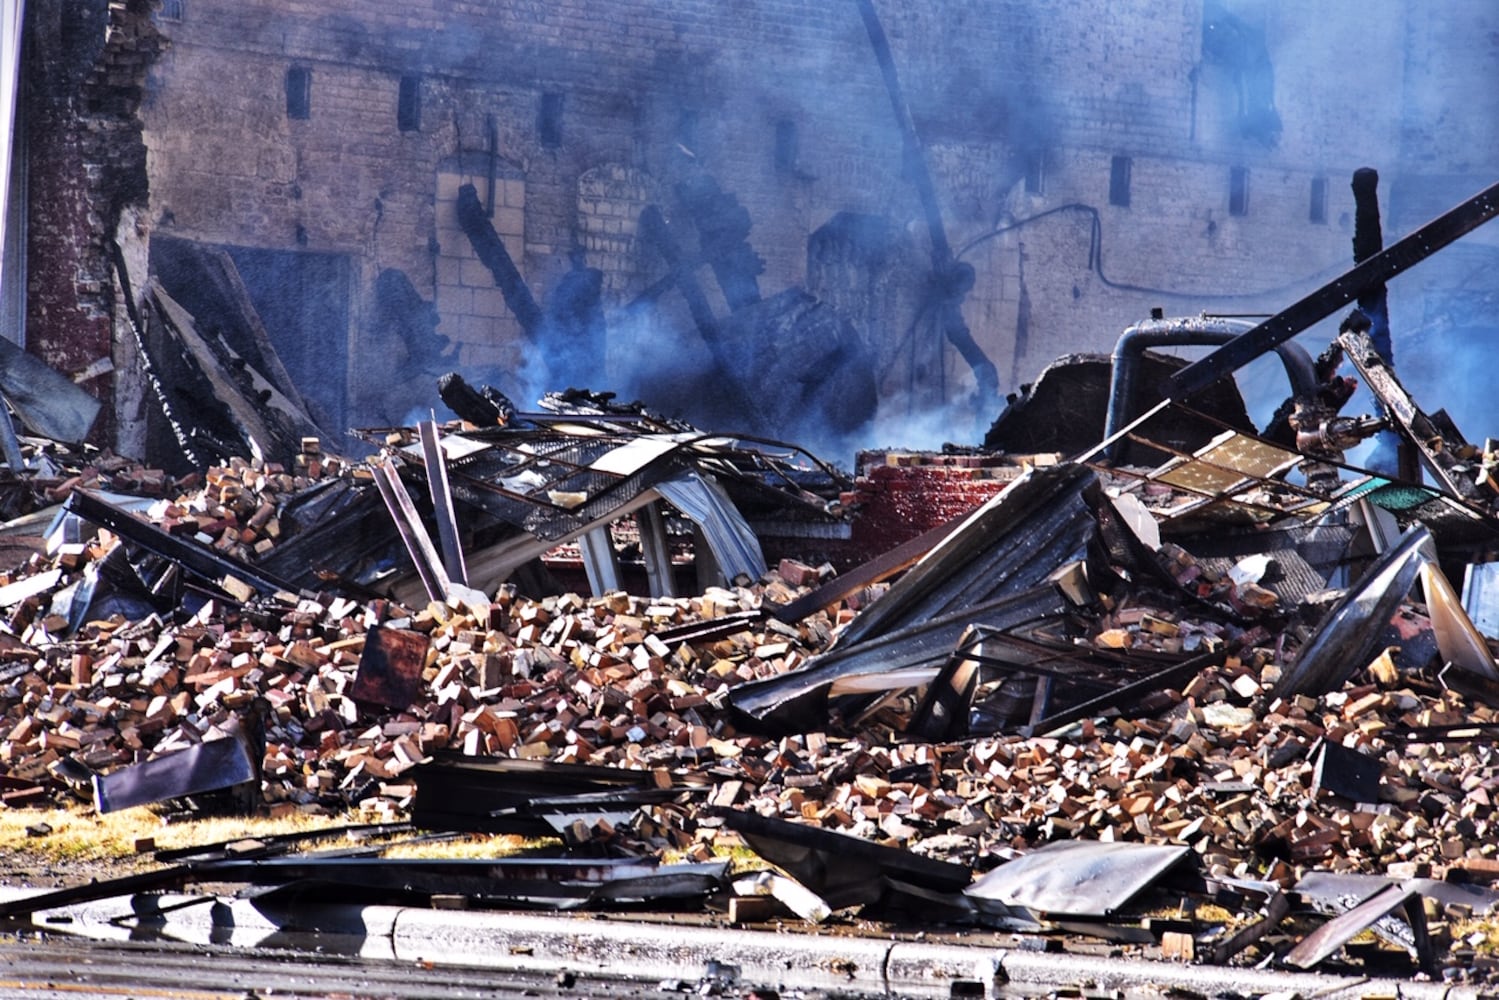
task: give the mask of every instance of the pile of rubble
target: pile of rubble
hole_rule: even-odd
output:
[[[437,832],[508,832],[559,838],[568,857],[533,860],[555,889],[546,906],[732,896],[740,919],[774,904],[814,921],[841,910],[972,923],[1026,933],[1062,929],[1155,946],[1221,963],[1269,955],[1298,968],[1322,964],[1369,927],[1428,974],[1472,967],[1463,921],[1499,906],[1491,803],[1499,773],[1488,739],[1499,722],[1492,551],[1499,547],[1492,450],[1415,432],[1431,424],[1349,329],[1338,342],[1380,393],[1435,485],[1345,466],[1326,440],[1304,450],[1165,401],[1074,458],[1043,454],[866,455],[858,481],[791,449],[712,435],[579,390],[547,398],[541,412],[366,433],[376,457],[348,461],[305,436],[291,462],[230,459],[182,480],[112,461],[35,477],[31,506],[9,494],[8,544],[32,555],[0,580],[0,803],[16,807],[78,797],[103,812],[141,805],[182,812],[319,812]],[[216,848],[160,877],[383,884],[490,905],[538,902],[537,873],[379,867],[376,860],[245,857]],[[1254,919],[1243,927],[1150,922],[1146,889],[1203,895]],[[906,508],[899,545],[836,572],[821,554],[871,543],[856,528],[863,502],[875,513]],[[578,555],[591,597],[547,587],[535,561],[564,545]],[[732,879],[720,850],[742,841],[780,869]],[[1284,937],[1293,904],[1333,918],[1298,942]],[[760,537],[806,548],[768,569]],[[629,588],[616,539],[627,536],[641,570]],[[696,587],[682,588],[682,549],[691,548]],[[0,904],[0,917],[43,903]]]
[[[515,587],[421,604],[330,590],[275,591],[254,586],[253,565],[281,542],[280,512],[292,498],[333,478],[367,486],[368,465],[310,458],[292,473],[249,461],[211,470],[192,489],[143,503],[135,522],[246,570],[174,590],[172,611],[145,611],[149,562],[118,524],[85,536],[70,500],[29,561],[0,581],[6,636],[0,658],[4,803],[23,807],[77,794],[102,808],[165,800],[203,810],[245,807],[222,791],[246,775],[220,758],[208,783],[178,755],[217,746],[249,746],[259,807],[423,822],[422,782],[440,788],[455,760],[531,762],[550,787],[502,810],[478,796],[472,829],[507,829],[512,818],[546,816],[568,845],[641,857],[676,848],[701,861],[747,815],[772,817],[984,871],[1052,841],[1189,846],[1206,876],[1290,890],[1313,871],[1484,883],[1499,872],[1490,822],[1499,768],[1487,739],[1497,724],[1493,680],[1451,663],[1441,594],[1410,598],[1419,546],[1368,557],[1373,567],[1343,590],[1297,590],[1273,551],[1216,562],[1153,535],[1126,483],[1067,462],[1030,470],[967,519],[891,588],[888,569],[832,577],[791,561],[760,578],[682,598],[625,594],[522,596]],[[646,794],[599,800],[598,774],[569,784],[579,766],[639,773]],[[1319,685],[1303,678],[1310,652],[1329,642],[1349,658]],[[1342,601],[1374,613],[1348,636],[1328,640]],[[179,780],[135,787],[153,761],[169,761]],[[1451,905],[1447,918],[1491,906],[1490,892]],[[56,491],[82,495],[85,478]]]

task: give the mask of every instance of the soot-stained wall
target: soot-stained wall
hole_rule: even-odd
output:
[[[435,375],[446,366],[498,383],[528,406],[537,385],[533,347],[453,222],[454,186],[466,181],[494,199],[492,221],[533,293],[542,302],[579,265],[600,271],[609,328],[603,369],[569,373],[566,382],[633,395],[645,371],[679,369],[684,391],[649,404],[690,410],[691,398],[721,393],[699,325],[657,250],[637,238],[645,204],[661,205],[712,311],[730,312],[676,191],[707,174],[747,212],[766,299],[797,285],[837,305],[851,318],[873,357],[881,399],[875,424],[849,439],[810,442],[846,462],[853,445],[977,440],[993,414],[964,409],[975,384],[968,363],[916,321],[929,262],[925,217],[857,2],[746,0],[176,0],[142,15],[143,5],[85,2],[95,12],[65,31],[59,13],[75,4],[33,4],[33,57],[54,68],[29,102],[34,180],[30,330],[47,357],[76,360],[119,340],[114,289],[97,251],[121,200],[141,207],[138,239],[155,230],[211,245],[345,258],[344,283],[319,293],[339,301],[348,329],[315,332],[345,368],[349,425],[383,426],[435,402]],[[1068,351],[1106,350],[1124,327],[1161,305],[1169,314],[1269,312],[1294,300],[1350,263],[1350,176],[1357,166],[1380,169],[1392,236],[1478,189],[1498,157],[1496,14],[1352,1],[1305,6],[1271,0],[1038,0],[894,4],[876,0],[954,250],[975,268],[962,313],[1007,393]],[[413,355],[380,318],[376,290],[381,275],[397,270],[435,309],[447,351]],[[140,63],[152,65],[135,107],[89,111],[85,81],[114,80],[128,103]],[[848,223],[881,234],[866,277],[849,260]],[[1404,286],[1412,310],[1453,283],[1432,278],[1391,288],[1398,315]]]
[[[113,322],[117,309],[117,283],[111,243],[121,225],[132,225],[133,209],[146,203],[148,183],[139,112],[146,75],[163,42],[149,19],[150,4],[143,1],[106,3],[102,0],[37,0],[27,5],[23,55],[22,103],[16,126],[26,158],[26,327],[28,348],[63,373],[76,377],[88,370],[107,373],[113,363],[129,364],[116,353]],[[115,409],[106,405],[94,435],[98,441],[111,443],[116,432]],[[114,379],[98,374],[82,383],[86,389],[112,403]]]

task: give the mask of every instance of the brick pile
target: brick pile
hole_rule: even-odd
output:
[[[786,601],[821,579],[817,573],[771,574],[754,585],[674,599],[566,594],[532,600],[502,588],[487,623],[465,607],[438,603],[416,608],[322,592],[210,603],[186,620],[107,618],[68,634],[49,602],[117,543],[102,534],[14,572],[3,582],[37,590],[4,608],[12,626],[0,646],[0,802],[15,808],[83,793],[86,773],[117,768],[224,734],[260,698],[268,705],[263,797],[270,811],[358,812],[369,818],[400,818],[413,798],[416,766],[436,751],[690,773],[712,784],[706,799],[648,807],[632,827],[581,832],[643,850],[686,846],[702,854],[715,836],[710,807],[752,809],[987,868],[1018,848],[1066,838],[1190,844],[1212,872],[1292,881],[1304,869],[1485,878],[1499,871],[1493,824],[1499,757],[1483,736],[1498,720],[1493,706],[1471,702],[1418,670],[1396,670],[1383,655],[1326,696],[1271,696],[1296,643],[1294,635],[1258,629],[1237,636],[1238,652],[1130,716],[1106,714],[1048,736],[993,735],[941,744],[905,741],[899,702],[854,731],[772,739],[740,733],[720,706],[732,686],[794,669],[828,645],[849,610],[835,607],[792,625],[746,615],[768,600]],[[1223,628],[1174,608],[1122,606],[1095,619],[1088,641],[1100,648],[1161,652],[1223,643]],[[211,471],[198,491],[158,504],[159,523],[210,536],[226,502],[248,516],[237,543],[280,483],[279,474],[249,466]],[[359,702],[351,694],[370,630],[377,626],[420,634],[427,650],[417,698],[397,710]],[[1325,787],[1316,763],[1323,744],[1357,753],[1380,772],[1375,801],[1356,803]],[[736,624],[686,640],[681,626],[720,619]],[[1417,605],[1406,607],[1406,628],[1428,629]]]

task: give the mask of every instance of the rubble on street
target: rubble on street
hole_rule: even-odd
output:
[[[0,904],[6,918],[77,900],[212,881],[390,895],[444,906],[710,906],[737,922],[866,920],[1103,940],[1175,960],[1484,977],[1499,868],[1494,799],[1499,793],[1499,620],[1492,569],[1499,546],[1499,456],[1408,396],[1356,309],[1316,361],[1286,339],[1414,261],[1406,239],[1265,322],[1156,318],[1129,331],[1111,363],[1065,358],[1011,400],[980,448],[862,453],[854,476],[788,444],[703,430],[587,389],[552,393],[527,413],[494,389],[445,375],[438,390],[460,420],[362,431],[363,456],[334,455],[294,400],[235,382],[251,366],[202,350],[191,355],[214,390],[175,401],[174,436],[214,459],[174,474],[40,438],[11,439],[1,532],[14,563],[0,579],[0,802],[7,809],[68,802],[102,813],[141,806],[176,815],[313,814],[414,838],[507,833],[537,839],[538,849],[516,858],[431,863],[382,858],[377,850],[300,853],[308,836],[162,855],[154,872]],[[1223,382],[1208,413],[1188,405],[1198,389],[1271,348],[1281,354],[1292,394],[1262,432]],[[1432,224],[1447,241],[1499,212],[1492,189]],[[1381,417],[1344,418],[1346,360],[1379,401]],[[152,322],[188,337],[195,318],[161,292]],[[1344,454],[1374,436],[1397,453],[1360,468]],[[1217,345],[1193,366],[1138,345]],[[744,869],[724,856],[743,845],[771,867]],[[275,421],[259,420],[253,398],[279,398]]]
[[[89,528],[96,506],[67,502],[46,531],[31,518],[38,551],[4,578],[0,753],[8,808],[78,799],[108,809],[123,774],[230,739],[252,746],[261,781],[249,808],[429,827],[551,835],[586,855],[711,862],[752,816],[835,834],[982,875],[1051,844],[1179,845],[1204,886],[1232,887],[1251,912],[1320,873],[1365,877],[1358,899],[1411,883],[1455,887],[1423,911],[1423,929],[1450,964],[1474,962],[1461,930],[1497,900],[1492,798],[1499,776],[1490,737],[1499,723],[1493,668],[1453,662],[1451,619],[1474,627],[1442,576],[1432,533],[1412,519],[1405,544],[1379,553],[1377,491],[1357,488],[1331,545],[1291,544],[1305,528],[1254,529],[1263,551],[1201,555],[1165,537],[1182,510],[1204,500],[1155,474],[1076,462],[1015,460],[1013,478],[893,583],[874,581],[790,620],[776,616],[839,577],[794,559],[688,597],[563,593],[529,596],[505,582],[476,607],[461,598],[399,601],[334,586],[283,591],[257,580],[254,558],[296,541],[273,528],[307,491],[371,487],[367,463],[305,455],[294,470],[241,460],[184,483],[107,461],[49,487],[51,498],[152,493],[129,516],[145,530],[220,557],[204,564],[145,551],[134,528]],[[1079,928],[1062,913],[974,902],[948,884],[935,889],[956,921],[1035,931]],[[165,785],[158,809],[242,811],[244,773],[231,753],[223,789]],[[897,912],[910,887],[878,872],[855,897],[792,910],[822,921],[833,912]],[[737,914],[783,912],[798,898],[778,882],[717,882],[697,873],[691,886],[774,900],[771,911],[736,903]],[[1085,930],[1160,944],[1163,921],[1123,908]],[[1231,476],[1217,504],[1261,517],[1270,501]],[[1196,955],[1235,959],[1220,925],[1192,923]],[[1316,683],[1298,681],[1298,665],[1329,642],[1344,658]],[[1281,501],[1294,525],[1323,520],[1328,504],[1299,492]],[[1490,517],[1468,506],[1461,543]],[[170,607],[151,607],[170,569]],[[1428,488],[1414,499],[1443,510],[1444,496]],[[1375,616],[1335,614],[1350,599]],[[1270,932],[1244,954],[1282,940]]]

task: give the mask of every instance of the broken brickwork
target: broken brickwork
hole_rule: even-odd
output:
[[[995,455],[946,455],[891,452],[861,454],[860,471],[853,490],[844,496],[845,504],[860,511],[852,527],[851,546],[859,562],[974,510],[1008,486],[1021,472],[1021,467]]]
[[[75,374],[97,361],[112,359],[117,290],[110,244],[125,206],[145,204],[148,184],[139,110],[146,72],[165,42],[151,24],[149,2],[67,2],[42,0],[28,9],[25,121],[28,169],[27,331],[30,348],[62,373]],[[85,385],[104,399],[110,394],[110,379],[97,377]],[[110,441],[108,408],[96,435]]]

